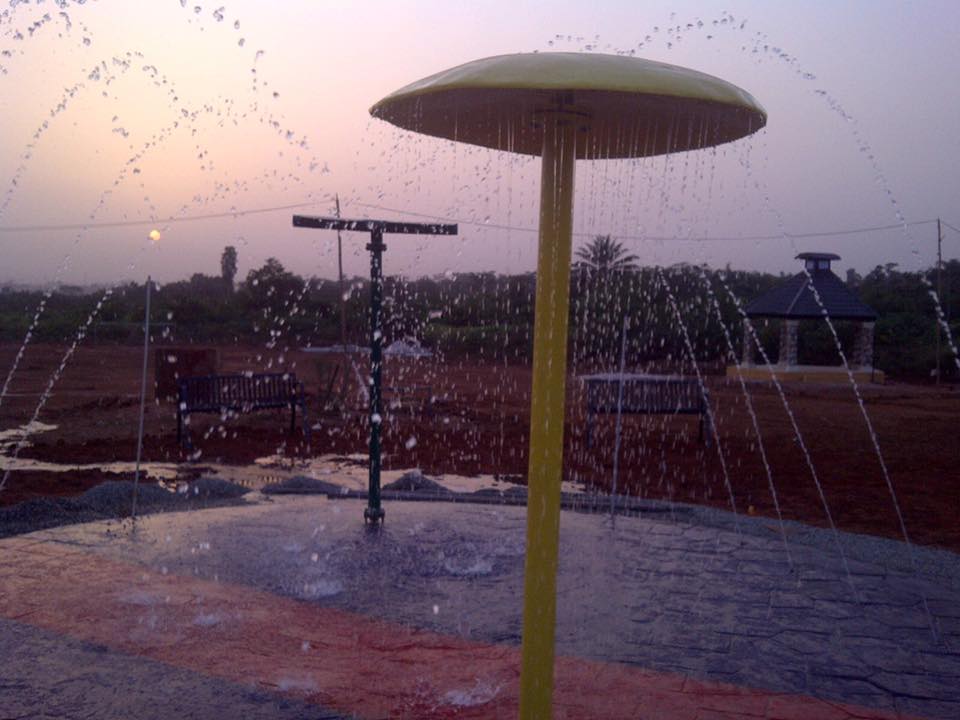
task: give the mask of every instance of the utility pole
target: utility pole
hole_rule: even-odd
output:
[[[339,291],[340,299],[339,303],[340,309],[340,329],[341,351],[346,352],[346,319],[344,289],[344,281],[342,259],[342,249],[341,232],[338,228],[337,232],[338,250],[338,265]],[[340,219],[341,215],[340,210],[339,194],[335,194],[336,208],[336,218]]]
[[[136,522],[137,499],[144,430],[145,400],[150,339],[151,292],[152,286],[152,278],[148,276],[145,289],[146,293],[144,327],[144,342],[140,398],[139,424],[134,481],[132,498],[131,513],[132,522]]]
[[[937,300],[941,307],[943,303],[942,294],[942,235],[940,218],[938,216],[937,223]],[[941,378],[941,341],[940,337],[941,333],[941,318],[938,312],[935,317],[936,323],[935,329],[936,333],[936,384],[940,386]]]

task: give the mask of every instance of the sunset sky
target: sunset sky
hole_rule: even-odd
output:
[[[201,272],[216,275],[223,246],[237,246],[241,276],[271,255],[299,274],[332,277],[336,271],[334,234],[291,228],[292,213],[332,214],[332,196],[339,192],[345,216],[459,220],[459,238],[388,238],[386,272],[412,275],[483,270],[520,273],[534,268],[538,161],[419,137],[371,119],[367,109],[381,97],[413,80],[473,59],[505,53],[540,51],[623,52],[697,69],[728,80],[752,93],[769,112],[769,126],[755,137],[710,151],[642,160],[581,163],[577,167],[576,244],[597,233],[616,235],[645,263],[705,262],[714,266],[794,272],[796,252],[827,249],[844,256],[839,268],[864,272],[891,261],[913,270],[935,262],[937,216],[960,228],[960,95],[955,88],[960,69],[960,4],[953,2],[605,2],[309,2],[121,0],[42,2],[5,8],[0,16],[0,283],[112,283],[152,276],[166,282]],[[347,273],[368,273],[363,237],[345,236]],[[909,225],[904,228],[801,239],[782,236],[899,224],[898,212]],[[944,256],[960,257],[960,233],[945,227]],[[268,209],[272,212],[177,222],[167,220]],[[155,244],[147,236],[155,226],[163,235]],[[50,227],[88,223],[86,230]],[[103,223],[143,222],[106,228]]]

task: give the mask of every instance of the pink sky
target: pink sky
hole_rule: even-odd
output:
[[[221,4],[102,0],[68,7],[69,23],[52,1],[5,10],[0,28],[0,112],[5,120],[0,158],[0,228],[175,217],[316,202],[299,212],[328,214],[332,195],[339,192],[349,215],[403,217],[401,210],[462,220],[460,239],[388,240],[387,273],[413,274],[469,270],[525,271],[533,268],[537,162],[410,135],[368,118],[367,110],[377,99],[412,80],[472,59],[503,53],[558,50],[628,52],[717,74],[754,94],[770,113],[769,127],[754,139],[709,152],[632,162],[580,163],[575,228],[585,235],[612,232],[648,263],[698,262],[777,271],[795,269],[794,253],[811,249],[835,250],[861,272],[890,261],[911,269],[933,263],[935,239],[933,226],[805,240],[688,241],[694,239],[799,233],[895,224],[898,208],[908,222],[938,217],[960,227],[957,209],[960,101],[950,85],[960,66],[960,7],[951,2],[798,3],[790,7],[765,2],[584,3],[318,2],[232,2],[214,17]],[[290,210],[239,218],[170,224],[157,221],[164,238],[153,247],[146,238],[151,224],[120,229],[0,232],[0,282],[113,282],[152,275],[166,282],[198,272],[216,273],[223,245],[239,247],[241,275],[271,255],[303,275],[333,276],[332,236],[290,228]],[[361,241],[347,255],[348,273],[367,273]],[[948,257],[960,256],[960,235],[947,231],[944,247]],[[63,110],[51,116],[68,87],[80,85]]]

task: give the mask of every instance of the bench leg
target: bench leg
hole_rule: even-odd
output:
[[[189,413],[184,412],[182,413],[178,412],[178,441],[183,449],[190,450],[192,449],[192,444],[187,421]]]
[[[177,418],[177,436],[178,444],[183,449],[190,450],[192,447],[189,431],[186,425],[186,421],[188,413],[178,409]]]
[[[308,451],[310,446],[311,438],[311,428],[308,416],[306,403],[305,400],[301,406],[301,411],[304,434],[305,438],[306,438]]]

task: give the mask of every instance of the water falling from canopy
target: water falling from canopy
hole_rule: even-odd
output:
[[[535,313],[533,375],[528,481],[527,545],[524,600],[523,664],[521,676],[521,717],[549,717],[552,700],[560,499],[562,472],[567,339],[575,160],[641,157],[710,147],[749,135],[766,125],[766,113],[748,93],[720,79],[691,70],[632,57],[593,54],[549,53],[499,56],[471,62],[407,85],[373,106],[371,114],[408,130],[481,146],[542,157],[539,243]]]

